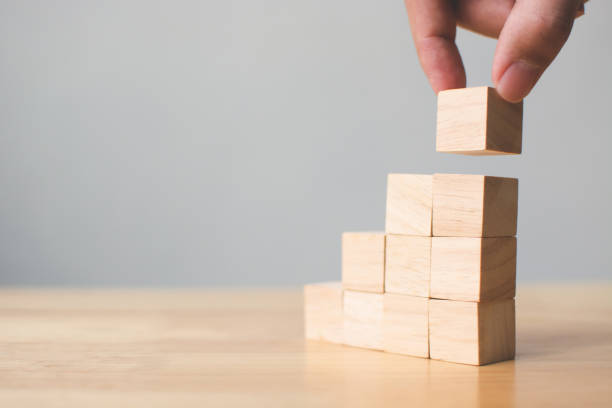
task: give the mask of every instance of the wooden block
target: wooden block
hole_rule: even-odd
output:
[[[352,346],[379,350],[383,350],[383,311],[384,307],[383,298],[383,294],[360,292],[346,290],[344,293],[344,343]]]
[[[383,345],[384,351],[420,357],[429,357],[428,322],[428,307],[429,299],[420,297],[384,293],[383,340]]]
[[[343,292],[341,282],[327,282],[305,285],[304,290],[304,309],[305,337],[308,339],[328,341],[334,343],[342,344],[344,340],[343,335]]]
[[[429,332],[430,358],[440,360],[475,365],[482,365],[505,360],[513,359],[515,354],[515,304],[514,299],[480,303],[431,299],[429,305]]]
[[[432,241],[431,258],[431,298],[470,301],[481,301],[514,298],[516,285],[516,256],[517,246],[515,237],[485,238],[445,237],[434,237]]]
[[[385,292],[408,295],[425,297],[429,297],[430,291],[430,274],[431,246],[432,238],[428,237],[397,235],[387,235],[386,242],[385,283]]]
[[[432,204],[432,175],[399,174],[388,174],[386,217],[386,233],[391,234],[425,236],[431,236]]]
[[[385,236],[384,233],[365,232],[345,232],[342,236],[342,281],[344,289],[379,293],[383,293],[384,289]]]
[[[433,236],[478,237],[516,236],[518,205],[518,180],[513,178],[506,178],[477,175],[437,174],[433,176]]]
[[[436,151],[441,152],[476,155],[520,154],[522,146],[522,123],[523,103],[510,103],[501,98],[493,88],[485,87],[446,90],[439,93],[438,100]]]

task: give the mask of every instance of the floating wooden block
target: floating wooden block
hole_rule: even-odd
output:
[[[475,365],[482,365],[505,360],[513,359],[515,354],[515,303],[513,299],[481,303],[431,299],[429,305],[429,332],[430,358],[440,360]]]
[[[430,289],[430,272],[431,250],[432,237],[428,237],[397,235],[387,235],[386,242],[385,283],[385,292],[425,297],[429,297]]]
[[[513,178],[505,178],[477,175],[435,174],[433,178],[433,236],[495,237],[500,236],[516,236],[517,224],[518,198],[518,180]]]
[[[431,258],[431,298],[470,301],[481,301],[514,298],[516,285],[516,246],[516,237],[485,238],[446,237],[434,237],[432,241]]]
[[[384,233],[373,233],[347,232],[342,235],[342,281],[344,289],[379,293],[383,293],[384,289],[385,236]]]
[[[383,294],[350,291],[346,290],[344,293],[344,343],[352,346],[379,350],[383,350],[383,311],[384,307],[383,298]]]
[[[429,299],[420,297],[384,293],[383,342],[384,351],[421,357],[429,358],[428,323],[428,307]]]
[[[520,154],[522,146],[522,121],[523,103],[510,103],[501,98],[493,88],[485,87],[477,87],[441,91],[438,96],[436,151],[472,155]]]
[[[316,340],[323,340],[335,343],[343,343],[343,292],[341,282],[328,282],[324,283],[320,283],[305,285],[304,289],[305,333],[305,338]]]
[[[386,233],[391,234],[427,236],[431,236],[432,206],[432,175],[388,174],[386,218]]]

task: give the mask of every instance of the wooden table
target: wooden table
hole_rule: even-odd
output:
[[[0,290],[0,407],[90,407],[105,406],[142,407],[347,406],[419,407],[424,406],[551,406],[612,406],[612,284],[571,285],[558,286],[528,286],[519,288],[517,302],[517,360],[481,367],[473,367],[314,342],[303,342],[302,297],[300,289],[284,290],[137,291],[119,290]]]

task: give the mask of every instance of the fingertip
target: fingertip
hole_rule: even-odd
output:
[[[509,66],[501,75],[498,81],[496,81],[496,88],[499,95],[506,100],[514,103],[519,102],[526,97],[535,85],[542,73],[542,69],[525,61],[516,61]]]

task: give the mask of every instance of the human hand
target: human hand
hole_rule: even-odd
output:
[[[495,53],[492,71],[492,79],[500,95],[508,101],[517,102],[521,100],[529,93],[544,71],[554,59],[565,43],[572,29],[574,18],[584,13],[584,0],[405,0],[412,33],[421,65],[435,93],[447,89],[466,87],[466,73],[455,40],[457,26],[491,37],[499,39]]]

